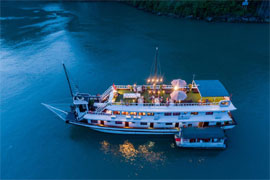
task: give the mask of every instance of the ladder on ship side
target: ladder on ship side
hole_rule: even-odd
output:
[[[101,96],[100,100],[102,101],[107,97],[108,97],[113,89],[111,85]]]

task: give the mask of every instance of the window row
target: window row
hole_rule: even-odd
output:
[[[119,114],[126,115],[132,115],[147,116],[145,115],[150,116],[154,116],[155,114],[156,113],[147,112],[149,113],[141,112],[128,112],[122,111],[124,112],[117,111],[113,111],[113,114],[116,115],[121,115]],[[185,112],[182,113],[178,112],[168,112],[163,114],[166,116],[173,116],[186,115],[189,113]],[[213,115],[213,112],[205,112],[205,115]],[[189,114],[194,115],[198,115],[198,112],[192,112]]]
[[[135,124],[137,122],[127,122],[119,121],[115,121],[115,124],[122,124],[127,123],[131,123]],[[98,120],[91,120],[92,125],[93,124],[97,124],[98,122]],[[151,123],[145,122],[140,122],[140,125],[147,125]],[[173,123],[165,123],[165,125],[173,125]],[[110,121],[105,121],[108,122],[112,122]],[[159,122],[158,124],[160,124]]]

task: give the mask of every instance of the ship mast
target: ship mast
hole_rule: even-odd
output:
[[[163,78],[160,73],[161,73],[159,67],[160,69],[158,59],[158,47],[156,47],[156,50],[154,64],[154,73],[152,70],[149,77],[147,80],[147,83],[153,86],[153,92],[154,94],[156,93],[160,93],[160,91],[156,91],[156,88],[157,84],[161,84],[163,82]],[[148,91],[151,92],[152,92],[152,91]],[[152,67],[153,69],[153,66]]]
[[[70,93],[73,99],[74,94],[73,96],[73,94],[70,82],[66,68],[64,63],[63,62],[63,67],[65,72],[66,78],[68,82]]]
[[[156,47],[156,51],[155,60],[155,66],[154,77],[157,78],[157,66],[159,65],[157,65],[158,51],[158,47]]]

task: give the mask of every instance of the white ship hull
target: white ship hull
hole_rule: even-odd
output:
[[[179,132],[179,129],[148,129],[124,128],[111,127],[101,126],[90,125],[82,123],[74,122],[68,122],[71,124],[87,127],[89,128],[100,132],[118,134],[136,134],[153,135],[170,135],[175,134]]]

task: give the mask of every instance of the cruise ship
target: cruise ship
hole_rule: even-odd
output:
[[[152,70],[144,85],[133,84],[131,85],[117,85],[113,84],[100,95],[93,95],[86,93],[74,92],[64,64],[63,65],[73,102],[70,111],[65,111],[53,106],[49,104],[42,104],[67,123],[87,127],[97,131],[120,134],[157,134],[162,135],[175,134],[179,133],[180,129],[193,127],[198,128],[218,127],[224,129],[231,129],[237,124],[232,115],[232,111],[237,110],[232,102],[229,94],[225,88],[219,80],[198,80],[193,78],[192,82],[188,83],[184,80],[180,79],[174,79],[167,85],[163,83],[164,78],[159,71],[158,60],[158,48],[157,48]]]

